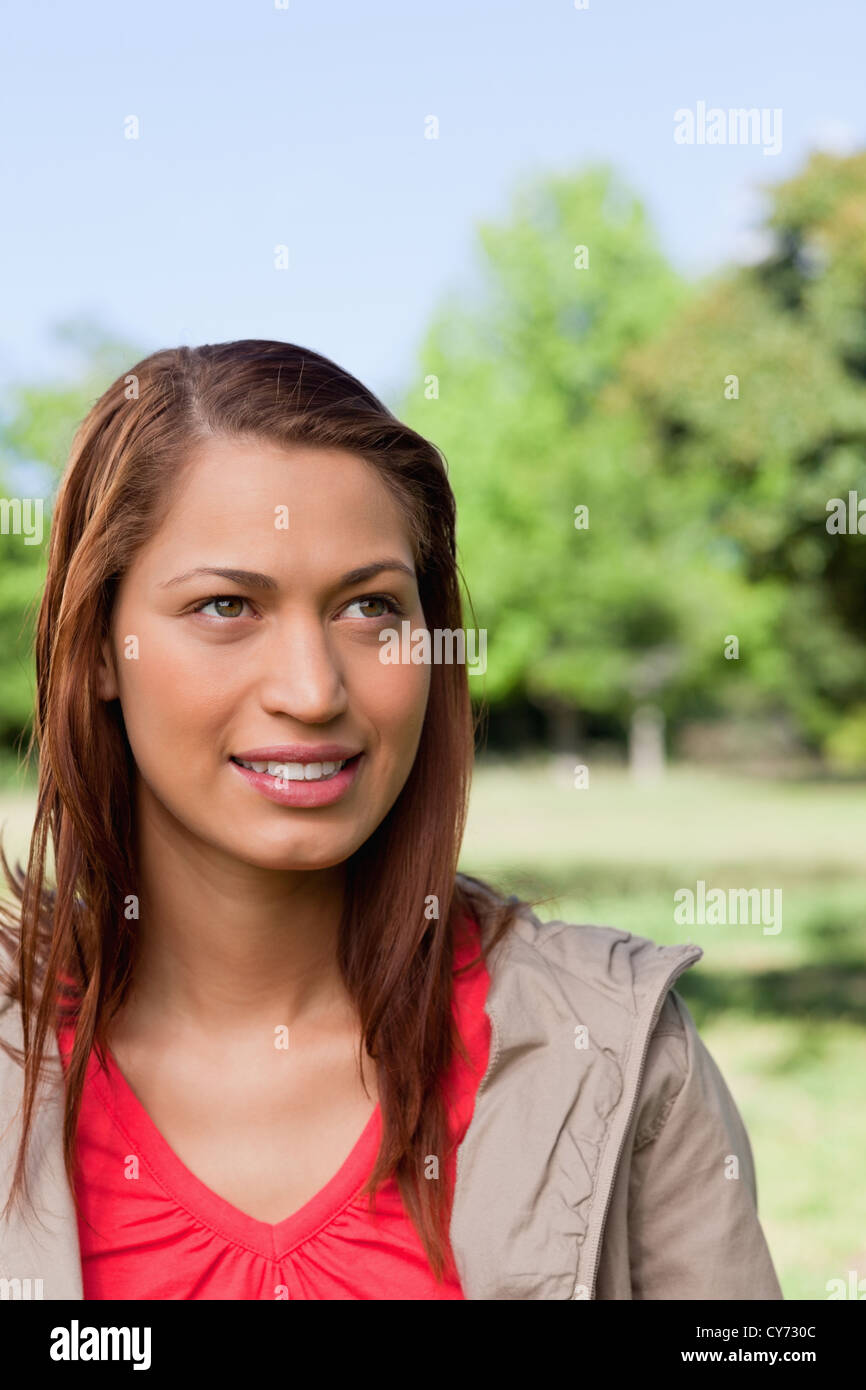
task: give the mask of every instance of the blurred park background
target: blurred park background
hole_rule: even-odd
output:
[[[609,14],[483,4],[468,22],[451,3],[426,24],[387,3],[366,8],[390,35],[374,100],[362,113],[353,50],[372,60],[374,41],[345,7],[324,97],[304,86],[298,129],[276,123],[280,59],[298,75],[325,62],[324,17],[295,13],[292,42],[233,5],[194,6],[181,22],[173,66],[143,33],[64,34],[60,8],[47,44],[71,41],[83,116],[70,135],[56,126],[63,98],[31,97],[18,155],[44,199],[61,143],[79,138],[93,178],[66,183],[61,261],[44,259],[38,201],[4,236],[17,266],[0,347],[0,487],[5,498],[45,498],[43,545],[0,533],[0,810],[7,853],[26,856],[34,782],[17,761],[33,703],[32,629],[46,558],[51,499],[76,425],[112,378],[159,345],[271,336],[308,344],[350,368],[444,452],[458,501],[460,562],[471,601],[466,624],[487,630],[487,670],[471,679],[485,718],[462,867],[546,904],[540,915],[613,925],[667,943],[695,939],[706,953],[678,984],[745,1117],[756,1157],[761,1215],[787,1298],[826,1299],[830,1279],[866,1278],[866,871],[866,127],[848,95],[857,45],[832,4],[816,38],[811,7],[769,4],[760,20],[739,4],[726,8],[726,29],[675,4],[651,17],[659,60],[650,79],[640,63],[644,7],[619,6],[627,31]],[[793,137],[776,163],[758,148],[676,150],[672,112],[705,94],[720,105],[781,107]],[[757,925],[676,925],[673,893],[702,879],[711,887],[782,889],[783,930],[770,936]],[[244,93],[263,89],[259,105],[233,107],[239,130],[203,119],[215,71],[240,63]],[[288,199],[274,168],[314,142],[322,197]],[[613,95],[566,98],[549,76],[570,63],[585,85],[616,80]],[[287,282],[267,263],[288,224],[303,251]],[[242,167],[250,157],[240,199],[227,184],[202,209],[192,189]],[[456,126],[467,149],[431,173],[428,146],[453,140]],[[370,180],[360,203],[333,195],[352,183],[359,157]],[[119,128],[141,106],[143,136],[132,153]],[[454,86],[410,44],[422,32]],[[243,233],[227,239],[217,225],[245,206]],[[22,56],[38,42],[32,15],[17,37]],[[119,211],[112,187],[134,190],[135,202]],[[534,71],[522,97],[505,77]],[[846,526],[830,525],[834,498],[844,502]],[[402,190],[387,177],[390,160],[408,177]],[[46,338],[35,347],[34,300]],[[480,62],[492,42],[498,66]]]

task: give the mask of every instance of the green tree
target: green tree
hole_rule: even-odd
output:
[[[41,502],[42,544],[31,544],[9,524],[0,536],[0,648],[5,659],[0,664],[0,744],[11,746],[32,721],[35,684],[32,652],[36,611],[45,576],[51,509],[56,489],[77,425],[112,379],[124,368],[144,355],[133,344],[113,336],[86,316],[58,324],[54,335],[74,351],[78,358],[69,381],[8,384],[0,408],[0,489],[13,518],[15,504],[30,498],[33,519]]]
[[[482,291],[473,303],[451,296],[436,317],[421,347],[418,386],[400,406],[406,418],[435,440],[447,458],[460,512],[459,551],[478,622],[489,631],[488,667],[482,691],[492,703],[517,694],[550,711],[553,738],[573,748],[578,731],[569,723],[574,712],[596,712],[645,729],[644,706],[649,702],[668,718],[689,709],[702,698],[720,659],[731,608],[738,606],[743,587],[734,559],[724,546],[708,545],[705,521],[659,469],[655,440],[634,400],[620,385],[625,357],[656,339],[690,297],[659,251],[643,209],[605,167],[574,177],[543,178],[519,189],[505,225],[480,227]],[[749,614],[749,629],[762,639],[768,614],[757,604]]]
[[[850,766],[866,763],[863,709],[866,690],[866,534],[828,534],[828,501],[854,493],[866,503],[866,154],[845,158],[815,153],[799,176],[771,189],[772,251],[756,266],[729,269],[712,279],[667,325],[663,333],[628,356],[622,380],[654,434],[656,467],[710,524],[717,543],[726,545],[747,582],[750,609],[757,599],[771,618],[767,632],[741,643],[741,664],[717,676],[733,701],[756,695],[765,707],[787,711],[813,745]]]

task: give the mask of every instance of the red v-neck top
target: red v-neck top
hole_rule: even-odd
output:
[[[379,1104],[343,1164],[318,1193],[293,1214],[274,1225],[252,1218],[218,1196],[194,1175],[167,1144],[108,1052],[106,1076],[92,1051],[85,1080],[77,1143],[80,1160],[76,1191],[80,1205],[79,1234],[85,1300],[309,1299],[331,1300],[378,1299],[407,1300],[464,1298],[455,1275],[437,1284],[393,1177],[378,1188],[374,1213],[359,1192],[372,1170],[381,1137],[382,1119]],[[455,975],[452,1012],[469,1055],[469,1065],[457,1054],[446,1079],[446,1101],[455,1146],[462,1140],[472,1115],[477,1088],[489,1062],[490,1024],[484,1008],[490,980],[482,960],[464,975]],[[469,920],[467,932],[458,932],[455,969],[478,955],[478,924]],[[68,1023],[57,1034],[65,1066],[74,1035]]]

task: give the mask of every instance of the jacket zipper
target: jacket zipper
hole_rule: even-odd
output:
[[[477,1103],[478,1098],[486,1086],[500,1054],[501,1047],[500,1034],[495,1013],[489,1004],[489,994],[493,991],[492,964],[484,963],[490,974],[490,984],[485,1008],[490,1024],[490,1042],[487,1066],[476,1090],[473,1111]],[[454,1192],[452,1197],[456,1198],[463,1144],[458,1147],[455,1160]]]
[[[500,1053],[500,1036],[495,1014],[488,1006],[485,1010],[489,1018],[491,1034],[488,1060],[486,1069],[476,1090],[474,1105],[477,1105],[478,1099],[488,1082]],[[463,1143],[457,1149],[455,1164],[454,1195],[456,1195],[460,1171]]]
[[[591,1272],[588,1299],[594,1299],[598,1268],[598,1254],[615,1183],[608,1178],[615,1176],[624,1144],[639,1100],[640,1089],[652,1034],[669,990],[678,977],[702,955],[700,948],[695,948],[698,954],[679,961],[668,974],[660,990],[648,1023],[640,1040],[640,1061],[628,1115],[611,1163],[605,1155],[604,1162],[604,1180],[607,1186],[601,1217],[595,1224],[595,1229],[588,1247],[590,1251],[588,1268]],[[576,1283],[575,1288],[586,1287],[585,1282]],[[572,1299],[578,1296],[573,1292]]]

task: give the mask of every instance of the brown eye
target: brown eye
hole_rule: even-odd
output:
[[[371,605],[379,604],[387,607],[384,599],[379,597],[375,597],[366,598],[358,601],[360,605]],[[372,617],[382,616],[382,613],[374,614],[367,613],[365,616]]]
[[[212,607],[218,610],[215,616],[232,618],[240,616],[246,600],[237,596],[224,596],[213,598],[198,606],[194,611],[203,612],[208,608]],[[238,605],[238,611],[226,612],[224,606]]]
[[[380,594],[363,596],[351,602],[349,607],[376,604],[384,605],[385,612],[361,614],[364,617],[374,619],[384,616],[388,613],[395,615],[402,615],[404,610],[391,595]]]

